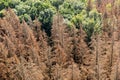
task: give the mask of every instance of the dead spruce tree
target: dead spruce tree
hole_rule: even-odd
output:
[[[66,64],[70,62],[69,55],[70,57],[70,52],[69,47],[70,49],[70,42],[71,44],[70,39],[68,32],[67,27],[64,22],[63,17],[58,13],[54,16],[53,20],[52,31],[52,38],[53,44],[52,53],[51,58],[52,56],[51,61],[52,59],[51,63],[52,61],[52,66],[57,68],[54,68],[56,69],[52,71],[57,74],[55,76],[54,74],[55,80],[58,79],[56,80],[61,79],[63,78],[62,71],[64,71],[63,67],[68,65]]]
[[[93,60],[93,56],[95,55],[91,54],[91,53],[88,46],[86,42],[85,43],[86,34],[82,28],[82,24],[80,27],[80,29],[77,29],[73,28],[73,46],[72,53],[74,62],[77,64],[79,69],[80,73],[82,72],[83,73],[79,75],[81,75],[80,78],[84,80],[85,79],[94,79],[93,76],[93,71],[92,66],[93,68],[93,62],[92,64]]]
[[[80,65],[84,64],[83,63],[83,62],[82,58],[85,52],[82,52],[87,50],[84,50],[83,49],[84,46],[84,49],[87,49],[85,47],[87,46],[84,41],[85,37],[85,33],[83,31],[81,27],[80,30],[78,30],[74,28],[73,29],[73,46],[74,44],[72,53],[73,55],[74,61]]]

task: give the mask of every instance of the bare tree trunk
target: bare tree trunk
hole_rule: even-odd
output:
[[[74,71],[73,60],[72,63],[72,80],[74,80]]]
[[[116,73],[115,80],[119,80],[119,70],[118,72],[119,67],[120,55],[120,46],[119,48],[119,55],[117,60],[116,69]]]
[[[74,45],[76,45],[76,42],[75,37],[76,39],[75,34],[75,28],[73,26],[73,35],[74,41]],[[74,80],[74,68],[73,64],[74,60],[72,60],[72,80]]]
[[[112,67],[113,55],[114,51],[113,46],[114,48],[114,24],[112,27],[112,43],[111,47],[112,49],[110,59],[110,66]]]
[[[48,58],[49,70],[49,76],[51,80],[51,69],[52,65],[50,60],[51,58],[51,54],[50,45],[48,48]]]
[[[57,70],[57,80],[59,80],[60,74],[60,70],[58,69],[60,69],[58,65]],[[57,26],[58,30],[60,30],[59,25],[59,15],[56,17],[58,17],[57,22]],[[58,61],[57,60],[58,64],[60,64],[59,61],[60,59],[61,60],[60,56],[61,56],[59,52],[59,60],[57,59]],[[57,45],[59,46],[59,41]],[[58,14],[58,13],[57,12],[57,14]],[[59,36],[60,36],[60,35],[59,34]],[[60,38],[59,39],[60,41]]]
[[[118,48],[119,51],[117,61],[116,67],[116,71],[115,80],[119,80],[119,70],[118,72],[119,68],[120,54],[120,46]],[[120,43],[119,36],[120,32],[118,32],[118,39],[119,45]],[[118,23],[118,19],[116,23],[117,25]],[[119,27],[118,28],[119,30]]]
[[[100,36],[97,34],[96,47],[96,61],[97,73],[97,80],[101,80],[98,78],[100,78],[99,73],[99,53],[98,49],[99,43],[98,45],[99,41],[98,39],[100,39],[98,37]]]

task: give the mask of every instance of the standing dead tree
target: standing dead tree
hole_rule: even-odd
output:
[[[56,72],[57,75],[57,79],[60,78],[62,79],[63,78],[63,74],[65,66],[67,66],[68,62],[70,62],[71,45],[71,38],[69,34],[69,30],[67,30],[71,28],[68,28],[64,22],[64,20],[62,16],[58,13],[53,17],[52,34],[52,37],[51,35],[53,44],[52,51],[52,56],[51,54],[52,59],[51,60],[53,61],[51,61],[54,66],[52,67],[56,66],[57,68],[56,67],[57,71],[56,70],[57,74]]]
[[[113,62],[114,50],[114,45],[115,41],[114,38],[115,34],[114,36],[115,29],[114,31],[115,25],[114,21],[115,21],[114,19],[111,23],[111,26],[110,24],[112,31],[111,29],[112,36],[112,40],[111,49],[111,53],[110,64],[111,68],[113,64]],[[112,22],[113,22],[113,23],[112,24]]]
[[[85,50],[82,50],[87,48],[87,46],[85,42],[84,43],[85,37],[85,33],[82,29],[81,27],[79,30],[78,30],[74,28],[73,29],[73,51],[72,52],[74,61],[80,65],[84,64],[83,63],[82,56],[83,58],[84,53],[87,53],[82,51],[84,51]],[[86,49],[85,51],[87,51]]]
[[[95,75],[94,75],[97,80],[100,80],[100,69],[99,60],[100,56],[99,58],[100,55],[99,50],[100,52],[100,47],[99,43],[100,45],[99,39],[100,39],[98,34],[93,34],[92,38],[90,39],[92,39],[91,42],[91,46],[90,46],[92,53],[95,55],[94,60],[95,65],[94,63],[95,71]]]
[[[89,48],[86,42],[85,43],[86,35],[86,34],[82,28],[82,24],[80,27],[80,29],[73,28],[73,44],[72,53],[74,62],[77,64],[80,70],[81,73],[82,71],[81,77],[79,78],[84,79],[93,79],[93,71],[92,73],[93,69],[91,68],[93,65],[93,54],[91,53]],[[74,74],[73,76],[75,76]]]

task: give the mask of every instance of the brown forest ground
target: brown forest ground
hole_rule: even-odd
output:
[[[100,35],[94,34],[93,35],[91,39],[90,45],[89,47],[85,41],[86,33],[81,29],[83,28],[77,29],[73,28],[69,28],[65,25],[63,21],[63,17],[59,14],[54,15],[52,30],[51,29],[52,36],[51,34],[51,39],[48,39],[48,38],[43,30],[41,30],[41,25],[37,19],[34,21],[29,25],[23,20],[21,24],[18,18],[11,9],[7,9],[9,10],[6,10],[5,17],[1,18],[0,19],[0,80],[120,80],[120,45],[120,34],[120,25],[119,23],[120,17],[119,13],[114,14],[116,13],[109,14],[106,12],[102,13],[104,14],[103,19],[107,17],[104,15],[108,15],[111,20],[110,24],[106,19],[103,20],[103,30],[101,34]],[[109,16],[113,14],[118,17],[116,18]]]

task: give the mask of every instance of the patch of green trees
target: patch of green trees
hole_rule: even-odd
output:
[[[52,23],[52,19],[53,15],[59,12],[59,13],[63,15],[65,23],[69,26],[72,27],[73,25],[77,28],[83,27],[83,28],[86,32],[88,36],[89,39],[93,33],[97,33],[100,32],[101,26],[100,28],[101,23],[101,19],[100,12],[99,14],[95,7],[95,6],[91,8],[91,3],[92,5],[94,4],[94,0],[0,0],[0,16],[3,16],[4,9],[8,8],[9,7],[13,9],[18,16],[19,16],[20,20],[25,19],[26,22],[32,21],[36,19],[37,18],[42,24],[42,28],[46,30],[50,37],[50,31]],[[90,3],[88,2],[91,1]],[[91,9],[88,9],[89,8]]]

